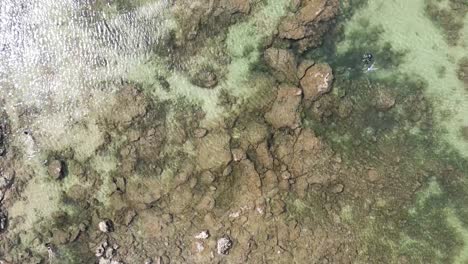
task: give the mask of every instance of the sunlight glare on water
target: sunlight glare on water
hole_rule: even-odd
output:
[[[111,15],[96,11],[91,1],[62,0],[58,1],[42,0],[38,1],[8,0],[0,2],[0,83],[2,91],[0,98],[5,99],[7,106],[18,106],[23,104],[41,109],[48,107],[64,112],[74,112],[79,113],[78,109],[88,100],[92,91],[98,89],[112,91],[112,83],[120,80],[131,66],[143,60],[148,51],[165,33],[167,20],[163,19],[168,1],[158,1],[125,13]]]

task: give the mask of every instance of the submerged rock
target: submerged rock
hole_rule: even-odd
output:
[[[297,41],[298,52],[303,52],[309,48],[314,47],[320,44],[323,35],[333,23],[328,23],[338,14],[339,8],[339,0],[303,0],[295,13],[289,15],[282,20],[278,28],[280,38]]]
[[[341,193],[342,193],[344,189],[344,185],[339,183],[337,184],[336,184],[332,186],[331,186],[330,190],[331,192],[336,194]]]
[[[327,64],[316,64],[308,69],[303,77],[300,82],[302,88],[304,92],[304,100],[310,100],[314,101],[320,98],[323,94],[327,93],[331,90],[332,86],[333,76],[331,67]]]
[[[118,125],[123,127],[127,127],[137,118],[141,117],[146,114],[149,104],[145,96],[136,86],[132,85],[127,85],[120,90],[116,95],[117,96],[116,100],[113,104],[111,111],[111,113],[120,113],[118,114],[107,115],[106,118],[110,121]]]
[[[6,230],[8,225],[8,217],[6,212],[2,209],[0,209],[0,232],[2,232]]]
[[[302,79],[304,76],[307,70],[315,64],[316,63],[312,60],[305,60],[301,62],[297,68],[297,77],[300,79]]]
[[[380,177],[378,171],[375,169],[369,169],[367,173],[367,177],[370,182],[374,182],[378,181]]]
[[[273,159],[269,150],[268,144],[267,142],[263,142],[259,144],[256,149],[256,161],[263,167],[267,169],[272,169],[273,167]]]
[[[0,190],[9,188],[12,184],[15,176],[15,172],[13,169],[9,168],[2,168],[4,169],[0,170]]]
[[[5,120],[1,120],[3,119],[1,115],[0,116],[0,156],[4,156],[6,153],[7,148],[6,143],[7,134],[8,132],[7,127],[7,123]]]
[[[192,79],[192,83],[200,87],[207,88],[213,88],[218,84],[218,80],[216,75],[213,70],[205,69],[198,71]]]
[[[101,245],[100,245],[96,248],[95,252],[95,256],[98,257],[100,257],[104,255],[105,251],[105,248]]]
[[[60,229],[56,229],[52,231],[53,235],[53,240],[55,243],[56,244],[65,244],[69,242],[70,240],[70,233],[64,230]]]
[[[329,19],[328,15],[324,11],[329,8],[331,1],[323,0],[303,0],[301,6],[297,13],[284,19],[279,27],[279,36],[282,38],[297,40],[301,39],[310,35],[310,31],[311,23],[317,20],[324,20]]]
[[[105,221],[101,221],[98,225],[100,231],[106,233],[112,232],[113,230],[113,224],[111,220],[103,220]]]
[[[271,109],[265,115],[265,119],[275,128],[289,127],[294,129],[299,126],[300,122],[299,114],[297,110],[301,101],[301,96],[302,92],[299,88],[292,86],[283,85],[279,87],[277,97]]]
[[[65,173],[64,166],[64,162],[63,162],[59,160],[53,160],[49,163],[48,168],[48,175],[57,180],[62,179]]]
[[[207,129],[202,128],[199,128],[195,129],[193,133],[195,134],[193,135],[197,138],[201,138],[204,137],[207,133],[208,132]]]
[[[273,147],[274,149],[275,157],[287,166],[288,170],[291,174],[291,177],[296,179],[305,176],[304,179],[307,179],[307,184],[324,184],[330,182],[334,176],[327,171],[327,167],[324,166],[332,155],[332,150],[316,136],[312,130],[308,129],[303,129],[298,136],[288,134],[283,132],[275,134],[274,139],[275,142]],[[323,171],[317,169],[323,167]]]
[[[375,97],[375,101],[374,103],[377,110],[382,111],[386,111],[390,109],[395,105],[396,101],[394,94],[393,96],[390,92],[383,90],[379,90],[381,91],[378,91],[376,96]]]
[[[245,159],[246,159],[246,155],[245,151],[239,148],[235,149],[233,149],[231,150],[232,154],[233,160],[237,162],[242,160]]]
[[[250,1],[248,0],[221,0],[220,2],[220,6],[231,14],[240,13],[248,13],[250,10]]]
[[[299,10],[297,15],[297,19],[303,23],[308,23],[314,21],[325,9],[328,1],[326,0],[303,0],[302,3],[302,8]]]
[[[304,38],[306,35],[306,28],[304,24],[296,18],[294,17],[286,17],[282,22],[279,27],[279,37],[289,39],[298,40]]]
[[[297,83],[298,79],[296,75],[297,67],[297,63],[293,53],[290,51],[285,49],[269,48],[264,53],[265,62],[275,71],[275,76],[281,81],[289,81],[293,83]]]
[[[224,167],[230,162],[232,158],[231,153],[229,146],[230,137],[227,133],[220,132],[216,133],[210,133],[204,137],[200,139],[198,143],[198,147],[197,158],[199,167],[203,170],[215,169],[217,168]]]
[[[195,236],[196,239],[205,239],[209,238],[210,235],[208,230],[205,230],[201,232],[196,235]]]
[[[228,255],[233,245],[232,240],[227,236],[225,236],[217,240],[217,250],[218,254],[223,255]]]

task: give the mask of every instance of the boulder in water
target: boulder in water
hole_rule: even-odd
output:
[[[232,240],[227,236],[225,236],[217,240],[217,250],[218,254],[223,255],[228,255],[233,245]]]
[[[317,64],[309,68],[300,82],[302,88],[304,92],[304,100],[310,100],[314,101],[320,98],[324,94],[329,92],[332,87],[333,75],[331,67],[327,64],[323,63],[324,64]]]

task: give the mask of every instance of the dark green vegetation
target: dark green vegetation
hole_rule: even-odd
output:
[[[461,30],[463,27],[465,17],[468,11],[468,4],[466,0],[446,0],[449,2],[447,7],[442,7],[441,3],[446,1],[436,0],[426,0],[425,5],[425,10],[426,14],[433,22],[435,24],[442,30],[448,43],[451,45],[457,45],[461,35]]]

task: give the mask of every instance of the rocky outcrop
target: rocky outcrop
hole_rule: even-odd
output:
[[[264,121],[256,120],[251,120],[248,122],[243,122],[238,125],[243,129],[234,129],[234,133],[239,135],[238,138],[241,139],[240,146],[241,148],[246,149],[251,145],[256,145],[263,141],[268,135],[268,125]]]
[[[235,20],[231,18],[241,15],[245,15],[249,13],[251,8],[251,1],[247,0],[222,0],[218,1],[208,0],[200,0],[196,1],[175,1],[172,10],[177,21],[179,31],[175,37],[175,43],[170,44],[178,47],[182,47],[185,49],[188,45],[195,49],[197,47],[189,45],[189,41],[195,41],[199,40],[206,41],[205,37],[223,30]]]
[[[206,88],[210,89],[215,87],[218,83],[218,81],[217,76],[213,70],[207,69],[200,69],[192,78],[192,83],[199,87]]]
[[[8,219],[7,212],[0,208],[0,233],[5,231],[7,229],[8,225]]]
[[[297,83],[298,79],[296,75],[297,67],[297,63],[294,54],[290,51],[285,49],[269,48],[264,53],[264,57],[265,61],[269,67],[273,69],[275,77],[280,81],[288,81],[292,83]]]
[[[230,136],[226,133],[220,132],[215,133],[209,133],[204,137],[198,140],[197,145],[197,157],[198,165],[202,170],[215,169],[220,168],[226,166],[230,162],[232,158],[231,153],[229,146]]]
[[[113,231],[113,224],[111,220],[107,219],[100,222],[99,221],[98,227],[100,231],[104,233],[108,233]]]
[[[65,164],[63,161],[57,160],[53,160],[49,162],[48,167],[48,172],[49,176],[56,180],[58,180],[62,179],[65,175]]]
[[[268,146],[267,142],[263,142],[259,144],[256,149],[256,160],[261,167],[267,169],[272,169],[273,167],[273,159],[269,150],[269,146]]]
[[[374,101],[373,103],[378,111],[387,111],[393,107],[395,105],[396,101],[395,96],[389,91],[383,89],[379,89],[374,97]]]
[[[148,106],[145,96],[133,85],[127,85],[122,89],[118,92],[116,101],[113,105],[111,111],[114,113],[120,113],[106,116],[107,119],[115,125],[126,128],[131,124],[133,120],[146,114]]]
[[[324,94],[329,92],[332,88],[333,76],[331,67],[327,64],[321,63],[323,64],[317,64],[311,67],[306,71],[304,76],[301,80],[300,83],[304,93],[304,99],[314,101],[320,98]]]
[[[300,62],[298,67],[297,68],[297,77],[300,79],[302,79],[306,73],[307,70],[315,64],[316,63],[312,60],[304,60]]]
[[[249,12],[250,10],[250,1],[248,0],[221,0],[220,3],[220,7],[224,10],[228,12],[230,14],[240,13],[245,14]]]
[[[301,99],[302,92],[299,88],[292,86],[285,85],[281,85],[278,89],[277,97],[270,110],[265,115],[265,119],[275,128],[279,128],[286,127],[295,128],[300,125],[300,120],[299,116],[298,109]]]
[[[248,194],[249,198],[257,198],[261,196],[261,181],[260,176],[256,170],[254,165],[251,160],[246,159],[242,161],[241,161],[239,165],[239,169],[241,177],[243,177],[241,180],[243,184],[242,185],[241,189],[246,190]]]
[[[232,241],[228,236],[224,236],[217,241],[217,253],[221,255],[228,255],[233,245]]]
[[[275,157],[281,161],[287,168],[293,178],[305,177],[308,184],[324,184],[332,180],[333,176],[328,172],[322,170],[328,166],[324,166],[329,160],[333,153],[330,148],[317,137],[315,135],[313,131],[309,129],[302,129],[298,136],[288,134],[284,132],[277,132],[274,137],[274,151]]]
[[[138,158],[142,161],[147,162],[151,162],[155,160],[159,155],[161,151],[165,138],[166,138],[164,134],[165,130],[163,126],[159,126],[154,128],[148,128],[148,130],[142,132],[139,139],[134,144]]]
[[[328,29],[331,23],[327,23],[337,15],[339,8],[339,0],[303,0],[295,14],[291,14],[285,18],[283,20],[280,24],[278,29],[280,38],[298,41],[299,52],[318,45],[321,41],[322,36]]]
[[[327,1],[325,0],[305,0],[307,1],[302,1],[302,5],[296,14],[288,17],[283,20],[279,27],[279,36],[282,38],[297,40],[304,38],[308,35],[308,24],[312,22],[324,11]]]

